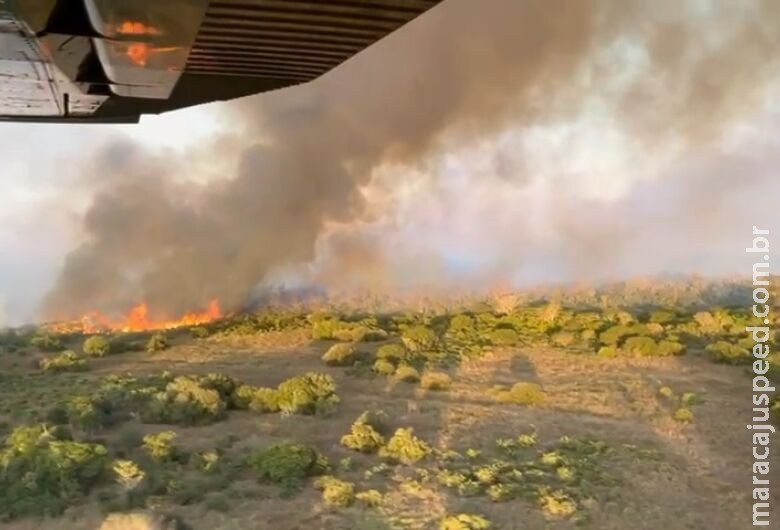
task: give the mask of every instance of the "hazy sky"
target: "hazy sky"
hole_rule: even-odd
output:
[[[257,270],[257,282],[289,281],[301,276],[338,287],[377,287],[508,281],[521,285],[544,281],[599,280],[668,273],[743,274],[751,270],[744,252],[753,224],[780,234],[780,97],[777,60],[768,61],[743,28],[762,21],[762,2],[687,2],[686,9],[654,13],[658,24],[686,24],[691,36],[681,39],[679,57],[658,59],[652,16],[637,17],[648,26],[627,26],[602,38],[568,68],[555,94],[530,94],[545,77],[534,71],[532,82],[512,89],[528,91],[521,107],[509,105],[489,127],[452,127],[443,122],[414,155],[374,157],[365,174],[353,180],[363,207],[342,217],[326,209],[318,222],[312,254],[290,253]],[[406,63],[401,51],[383,68],[371,68],[371,54],[395,54],[408,30],[410,40],[436,28],[436,15],[430,23],[403,30],[368,53],[307,86],[230,103],[208,105],[143,119],[139,126],[0,124],[0,315],[0,325],[34,320],[43,297],[54,285],[67,253],[86,241],[82,222],[94,195],[135,176],[126,168],[166,161],[166,179],[208,195],[265,163],[262,153],[241,151],[262,144],[264,133],[274,138],[286,119],[318,102],[342,120],[299,119],[280,136],[302,135],[316,142],[360,121],[361,136],[343,136],[348,144],[371,134],[372,108],[414,113],[438,74],[434,67],[406,82],[422,96],[398,98],[391,94]],[[359,81],[368,83],[351,110],[349,97],[332,97],[337,90]],[[120,145],[132,155],[113,159],[115,166],[102,167],[95,157]],[[242,226],[243,237],[286,230],[280,226]],[[764,27],[757,44],[778,43],[776,27]],[[477,108],[472,99],[496,95],[477,86],[464,106]],[[445,9],[466,11],[466,2],[454,0],[439,7],[446,21]],[[382,141],[399,141],[399,150],[407,150],[397,126]],[[464,115],[441,113],[453,122],[472,124],[467,109]],[[493,52],[480,46],[466,49],[475,60]],[[533,50],[517,50],[517,68],[535,54]],[[505,51],[499,69],[513,68],[512,50]],[[512,3],[496,1],[492,15],[502,19],[500,8]],[[491,30],[472,34],[473,39],[490,39]],[[284,174],[267,186],[284,186]],[[153,224],[144,227],[150,239],[155,237]],[[468,68],[454,74],[470,80]],[[263,244],[261,235],[245,244]],[[262,177],[254,192],[264,193]],[[467,26],[452,39],[468,35]],[[705,66],[719,72],[712,79]],[[451,46],[439,36],[438,46]],[[267,110],[284,107],[284,114]],[[489,77],[490,70],[473,73]]]

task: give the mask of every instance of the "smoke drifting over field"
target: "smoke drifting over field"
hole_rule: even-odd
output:
[[[237,102],[231,106],[239,134],[219,141],[210,155],[238,168],[233,176],[198,187],[182,181],[180,160],[120,143],[99,154],[84,171],[100,183],[83,221],[84,242],[68,256],[58,282],[45,302],[46,317],[71,317],[92,310],[122,310],[142,299],[163,312],[180,313],[218,297],[226,308],[242,305],[257,284],[297,273],[334,288],[379,288],[463,282],[529,281],[650,272],[638,265],[665,267],[658,254],[673,262],[689,242],[680,236],[724,239],[726,227],[712,227],[713,210],[699,201],[721,200],[720,212],[733,208],[730,171],[753,170],[745,186],[772,186],[768,167],[753,162],[754,156],[776,157],[771,145],[759,144],[744,165],[723,146],[749,137],[730,134],[735,125],[765,108],[766,93],[777,81],[780,40],[780,5],[776,2],[674,2],[447,0],[441,5],[315,83]],[[724,186],[722,195],[701,197],[698,188],[711,189],[710,179]],[[669,248],[649,253],[648,242]],[[718,164],[702,164],[701,152]]]

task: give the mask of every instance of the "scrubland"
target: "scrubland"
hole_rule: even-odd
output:
[[[539,299],[504,297],[386,311],[345,306],[260,309],[193,328],[150,333],[52,334],[36,328],[4,331],[0,341],[0,528],[19,530],[183,528],[200,529],[604,529],[705,529],[742,527],[749,520],[751,445],[744,426],[750,422],[751,396],[749,369],[752,342],[744,326],[762,324],[749,314],[749,306],[728,307],[706,298],[669,304],[658,292],[641,296],[593,300],[564,295]],[[773,352],[771,377],[780,383],[780,358]],[[774,395],[773,414],[780,417],[780,400]],[[776,334],[769,348],[780,348]],[[780,467],[776,451],[771,466]]]

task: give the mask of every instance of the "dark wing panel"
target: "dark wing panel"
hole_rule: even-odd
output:
[[[206,102],[236,98],[313,80],[437,4],[438,0],[165,0],[8,0],[0,5],[0,76],[4,79],[0,95],[0,119],[22,121],[135,122],[141,114],[158,113]]]

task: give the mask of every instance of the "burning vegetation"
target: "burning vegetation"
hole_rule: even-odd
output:
[[[123,332],[127,333],[157,330],[167,330],[179,328],[196,326],[213,322],[223,317],[219,301],[215,299],[209,302],[207,309],[201,312],[188,312],[177,318],[169,319],[152,317],[147,303],[141,303],[131,308],[125,316],[115,319],[97,311],[89,312],[79,320],[68,322],[56,322],[46,324],[42,327],[50,332],[60,334],[74,333],[89,334],[112,332]]]

